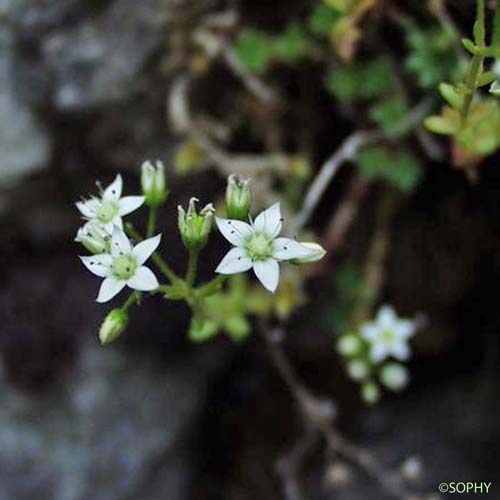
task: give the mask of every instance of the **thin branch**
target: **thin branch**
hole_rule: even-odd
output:
[[[201,28],[195,31],[193,36],[195,40],[209,58],[213,59],[221,55],[226,65],[241,82],[248,91],[266,105],[277,105],[282,101],[277,92],[261,79],[247,70],[239,61],[231,45],[227,43],[226,39],[215,34],[205,28]]]
[[[356,446],[335,430],[332,424],[335,416],[335,406],[332,400],[318,398],[301,382],[283,349],[282,343],[285,333],[282,327],[271,329],[264,323],[260,324],[260,333],[266,344],[270,358],[276,370],[289,389],[306,421],[315,429],[319,431],[330,450],[359,467],[377,482],[389,494],[395,498],[407,500],[423,500],[425,496],[420,496],[408,489],[403,478],[397,471],[385,466],[377,457],[364,448]],[[298,497],[288,497],[294,499]]]
[[[359,131],[350,135],[335,152],[326,161],[322,166],[317,176],[310,187],[305,197],[302,208],[295,222],[295,230],[297,231],[303,228],[310,218],[320,201],[328,186],[337,173],[340,167],[346,162],[354,159],[359,149],[382,138],[383,134],[377,131]]]
[[[281,478],[283,485],[284,495],[286,500],[303,500],[304,498],[300,481],[300,477],[301,470],[308,455],[318,442],[318,432],[309,428],[304,434],[300,436],[290,451],[280,458],[276,465],[276,469]]]

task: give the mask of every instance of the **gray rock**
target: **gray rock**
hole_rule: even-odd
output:
[[[187,498],[187,486],[189,482],[190,437],[203,400],[207,367],[206,361],[185,362],[166,368],[155,364],[149,356],[143,359],[110,349],[99,349],[94,342],[84,346],[77,365],[69,375],[69,383],[45,396],[34,398],[14,390],[2,381],[0,385],[2,400],[0,407],[0,500],[89,500],[105,500],[143,498],[166,498],[174,500]]]
[[[14,47],[15,36],[13,23],[20,12],[23,2],[14,3],[3,0],[0,4],[0,156],[2,160],[0,164],[0,187],[10,186],[20,180],[25,176],[43,168],[48,164],[50,156],[50,142],[47,130],[37,119],[34,113],[18,93],[18,83],[15,70],[16,58]]]
[[[165,37],[165,24],[168,17],[168,0],[146,0],[139,2],[135,0],[116,0],[98,16],[88,18],[72,27],[56,30],[44,38],[42,49],[47,67],[54,77],[53,97],[56,109],[67,111],[74,111],[96,107],[100,105],[114,103],[130,96],[138,89],[138,76],[147,60],[161,44]]]

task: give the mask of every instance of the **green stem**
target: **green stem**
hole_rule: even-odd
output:
[[[180,279],[171,269],[158,252],[155,252],[151,257],[153,261],[158,268],[171,283],[178,282]],[[126,230],[129,235],[136,240],[139,241],[143,240],[143,239],[139,232],[134,228],[132,224],[128,223],[126,226]]]
[[[466,85],[468,90],[467,94],[464,99],[464,103],[461,111],[462,125],[466,121],[475,92],[477,88],[477,83],[480,76],[482,72],[483,67],[484,57],[480,55],[474,55],[470,65],[466,79]]]
[[[148,238],[152,237],[155,231],[157,218],[157,207],[150,207],[148,220],[146,237]]]
[[[467,93],[464,99],[464,103],[461,112],[462,125],[464,125],[466,121],[474,95],[478,85],[478,81],[483,71],[484,55],[480,54],[477,54],[473,56],[466,78]],[[480,50],[485,48],[485,0],[477,0],[477,7],[476,20],[473,28],[475,44]]]
[[[186,283],[189,288],[193,286],[196,276],[198,260],[199,252],[198,250],[190,249],[189,254],[188,266],[186,276]]]
[[[135,291],[130,295],[124,303],[121,308],[122,309],[126,311],[134,304],[138,303],[140,299],[141,295],[141,293],[137,291]]]
[[[486,33],[485,24],[485,0],[477,0],[477,4],[476,19],[473,30],[475,42],[478,47],[485,47],[485,31]]]
[[[219,274],[218,276],[208,283],[199,287],[197,290],[197,297],[204,297],[209,296],[217,292],[225,281],[230,277],[226,275]]]
[[[500,5],[497,4],[496,8],[495,9],[495,13],[493,23],[493,32],[492,36],[491,45],[494,48],[500,46]]]

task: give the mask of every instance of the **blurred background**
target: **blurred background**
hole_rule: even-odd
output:
[[[161,159],[167,167],[171,194],[159,219],[164,251],[175,270],[183,272],[186,257],[176,229],[176,207],[196,195],[203,203],[220,202],[231,167],[253,177],[256,202],[260,209],[279,195],[293,215],[320,165],[353,131],[377,128],[390,137],[382,146],[342,169],[311,219],[310,228],[332,253],[321,269],[296,279],[274,302],[272,315],[287,325],[286,349],[302,377],[316,392],[337,400],[337,428],[397,469],[403,466],[418,489],[436,492],[440,481],[493,481],[492,492],[484,498],[499,498],[499,383],[500,177],[497,154],[484,155],[465,168],[448,140],[430,135],[416,122],[403,132],[391,130],[414,109],[430,114],[441,107],[436,85],[461,77],[465,64],[458,36],[471,33],[475,5],[473,1],[425,2],[372,1],[357,17],[334,0],[247,1],[183,0],[0,0],[0,500],[240,500],[285,498],[278,464],[304,430],[290,395],[270,365],[263,342],[253,333],[237,343],[224,333],[202,344],[188,341],[189,311],[184,305],[153,297],[135,311],[129,328],[112,347],[100,347],[96,331],[109,308],[95,303],[98,283],[76,259],[80,249],[73,240],[80,222],[73,203],[123,172],[125,194],[138,194],[140,166],[145,159]],[[414,342],[410,387],[400,395],[387,394],[372,408],[360,402],[358,386],[349,380],[335,348],[335,336],[343,332],[352,304],[353,277],[369,251],[374,227],[382,227],[389,248],[384,256],[375,302],[390,302],[406,318],[421,314],[426,322]],[[304,498],[354,500],[391,498],[363,472],[338,460],[313,436],[300,473]],[[214,233],[203,261],[201,277],[208,280],[228,246]],[[339,208],[355,210],[338,242],[330,227]],[[405,174],[372,172],[392,159]],[[131,218],[140,226],[146,222],[140,213]]]

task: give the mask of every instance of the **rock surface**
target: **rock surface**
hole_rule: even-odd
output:
[[[189,481],[190,444],[195,421],[203,401],[204,382],[207,365],[199,360],[194,364],[185,363],[163,368],[150,359],[142,359],[110,349],[99,349],[95,342],[87,342],[76,365],[68,375],[67,381],[46,395],[33,397],[17,391],[2,381],[0,385],[2,400],[0,407],[0,500],[26,500],[36,498],[40,500],[114,500],[130,498],[167,498],[174,500],[186,498]]]

